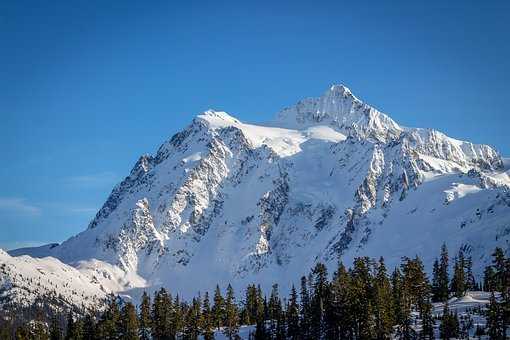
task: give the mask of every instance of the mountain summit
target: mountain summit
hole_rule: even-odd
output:
[[[435,130],[401,127],[387,115],[362,102],[344,85],[333,85],[321,97],[305,99],[281,111],[268,126],[243,123],[227,113],[210,110],[196,117],[190,125],[161,145],[155,155],[142,155],[125,179],[115,187],[86,230],[57,246],[11,252],[11,255],[51,256],[86,273],[98,277],[110,291],[135,294],[137,288],[166,286],[187,296],[212,288],[218,283],[243,287],[246,283],[255,282],[265,286],[278,281],[286,289],[319,260],[334,268],[339,260],[349,263],[357,256],[384,256],[390,267],[397,264],[402,256],[420,255],[426,263],[432,263],[444,241],[453,252],[461,248],[473,257],[475,271],[488,262],[495,245],[508,249],[510,239],[510,164],[491,147],[453,139]]]

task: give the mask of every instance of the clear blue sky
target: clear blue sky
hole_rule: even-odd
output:
[[[0,169],[0,247],[7,248],[62,240],[84,229],[116,183],[127,174],[140,154],[154,152],[163,141],[190,122],[193,116],[209,108],[225,110],[245,121],[258,122],[268,120],[280,109],[304,97],[318,96],[333,83],[345,83],[360,98],[389,114],[402,125],[436,128],[454,137],[495,146],[505,155],[510,156],[508,94],[510,67],[510,1],[429,1],[425,2],[395,1],[268,2],[258,1],[213,2],[165,1],[89,1],[1,1],[0,6],[0,139],[2,165]]]

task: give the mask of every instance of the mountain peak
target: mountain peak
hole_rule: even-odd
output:
[[[218,111],[210,109],[197,116],[197,120],[198,119],[205,122],[212,128],[219,128],[233,125],[240,124],[240,121],[226,112],[222,111]]]
[[[371,138],[381,141],[398,137],[402,130],[397,123],[393,121],[390,117],[379,111],[355,97],[349,88],[342,84],[336,85],[330,87],[321,97],[309,98],[299,101],[298,103],[279,112],[274,123],[276,126],[288,128],[299,129],[320,125],[325,125],[345,134],[349,134],[354,133],[363,138]]]

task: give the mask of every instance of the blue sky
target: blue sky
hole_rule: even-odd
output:
[[[190,122],[193,116],[209,108],[224,110],[245,121],[262,122],[270,119],[278,110],[304,97],[321,95],[332,83],[344,83],[359,97],[389,115],[402,125],[437,128],[453,137],[493,145],[505,155],[510,157],[508,99],[508,81],[510,73],[510,6],[508,1],[436,1],[419,2],[381,1],[239,2],[158,2],[90,1],[1,1],[0,6],[0,140],[2,165],[0,169],[0,247],[9,248],[62,240],[84,229],[116,183],[124,177],[141,153],[153,153],[163,141]]]

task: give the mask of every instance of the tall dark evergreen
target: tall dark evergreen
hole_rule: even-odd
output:
[[[210,305],[209,293],[206,292],[202,303],[201,316],[201,322],[200,322],[202,333],[204,340],[210,340],[214,339],[214,324],[212,312]]]
[[[387,270],[382,257],[381,256],[377,268],[377,272],[374,281],[374,303],[375,325],[375,330],[377,339],[388,339],[393,331],[394,318],[393,313],[391,285],[387,274]]]
[[[236,339],[238,335],[239,329],[239,315],[237,306],[235,300],[235,296],[234,291],[231,285],[229,284],[226,292],[224,312],[225,314],[225,323],[224,321],[225,326],[223,331],[225,335],[228,339]]]
[[[351,296],[352,300],[351,305],[351,316],[353,317],[354,333],[355,337],[359,339],[371,339],[375,338],[375,327],[373,315],[373,279],[371,273],[371,262],[369,258],[364,257],[362,258],[356,258],[351,272]]]
[[[310,297],[307,280],[306,276],[302,276],[301,280],[300,297],[300,329],[303,339],[310,339],[310,318],[311,314]]]
[[[441,319],[440,329],[440,335],[441,339],[448,339],[457,338],[459,334],[459,322],[457,314],[451,313],[449,309],[447,301],[444,305],[443,312]]]
[[[225,315],[225,302],[220,290],[219,285],[217,285],[214,293],[214,297],[213,299],[214,301],[212,309],[213,318],[215,326],[218,330],[224,323]]]
[[[60,323],[57,316],[55,314],[51,319],[50,327],[49,332],[49,339],[52,340],[60,340],[63,338],[62,335],[62,329],[60,325]]]
[[[120,334],[120,338],[124,340],[139,340],[139,324],[135,306],[130,302],[126,302],[122,308],[121,313],[121,319],[120,323],[121,325]]]
[[[287,309],[288,338],[292,340],[298,340],[300,335],[299,322],[299,308],[297,292],[294,286],[292,286]]]
[[[454,266],[453,275],[451,283],[451,291],[455,296],[459,298],[465,295],[466,289],[465,265],[465,260],[463,251],[461,249],[458,254],[458,255],[455,259]]]
[[[434,293],[434,301],[439,302],[443,302],[448,300],[449,294],[449,258],[447,249],[446,244],[443,244],[441,248],[441,253],[440,258],[437,275],[436,283],[437,287]]]
[[[151,340],[151,304],[149,295],[145,291],[142,295],[141,302],[139,310],[139,336],[141,340]]]

